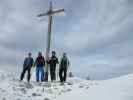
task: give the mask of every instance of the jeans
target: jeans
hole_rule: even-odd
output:
[[[38,83],[41,75],[41,81],[44,81],[44,70],[43,66],[37,66],[36,69],[36,80]]]

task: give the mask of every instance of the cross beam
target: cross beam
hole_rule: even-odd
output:
[[[48,16],[49,21],[48,24],[48,28],[47,41],[46,54],[46,60],[47,62],[49,58],[50,48],[51,40],[51,36],[52,22],[52,16],[57,15],[55,14],[59,14],[65,11],[63,10],[65,9],[60,9],[54,10],[53,7],[52,2],[51,0],[49,10],[45,13],[39,14],[38,17]],[[45,73],[45,81],[48,81],[48,65],[46,62],[45,68],[46,72]]]

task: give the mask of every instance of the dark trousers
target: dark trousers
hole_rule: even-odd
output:
[[[59,73],[60,80],[61,82],[65,82],[66,81],[67,73],[67,68],[60,68]]]
[[[50,66],[50,71],[51,81],[56,80],[56,71],[55,73],[56,69],[56,66]]]
[[[22,72],[21,75],[20,80],[22,81],[25,75],[26,71],[28,71],[27,78],[28,83],[29,82],[31,77],[30,70],[31,72],[31,67],[30,66],[28,67],[24,67]]]

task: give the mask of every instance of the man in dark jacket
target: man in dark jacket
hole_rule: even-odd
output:
[[[66,57],[66,53],[63,53],[63,57],[61,58],[59,72],[60,82],[65,82],[66,80],[67,74],[67,70],[69,66],[69,60],[67,56]]]
[[[55,73],[56,69],[56,65],[60,62],[58,62],[58,58],[56,56],[56,52],[54,51],[52,51],[52,58],[51,56],[49,60],[48,61],[49,66],[50,64],[50,69],[51,81],[57,80],[56,79],[56,71]]]
[[[44,73],[45,61],[44,57],[43,57],[41,52],[39,52],[38,54],[38,58],[37,56],[35,63],[36,69],[36,80],[38,83],[40,78],[39,77],[40,73],[41,75],[41,80],[43,83],[44,79]]]
[[[28,53],[28,57],[25,58],[23,66],[23,70],[21,74],[20,80],[22,81],[27,70],[28,72],[27,76],[27,80],[29,83],[31,75],[30,72],[34,62],[33,58],[31,56],[33,55],[30,53]]]

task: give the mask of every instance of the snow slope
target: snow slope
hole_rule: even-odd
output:
[[[91,84],[89,89],[84,89],[86,88],[81,89],[75,88],[73,91],[61,96],[56,99],[59,100],[82,100],[80,99],[85,100],[133,100],[133,74],[129,74],[131,75],[124,76],[117,78],[109,80],[104,81],[100,81],[98,85],[91,86]],[[84,82],[87,83],[89,82]],[[65,98],[67,99],[64,99]]]
[[[50,83],[52,82],[44,83],[37,83],[33,80],[29,85],[27,82],[20,82],[16,79],[10,74],[3,71],[0,71],[0,100],[133,100],[133,74],[128,75],[113,79],[104,81],[93,81],[91,80],[89,81],[76,78],[69,79],[68,82],[63,85],[58,82]]]

